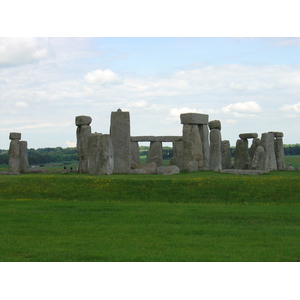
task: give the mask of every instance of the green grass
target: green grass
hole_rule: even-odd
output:
[[[169,176],[157,175],[128,175],[94,176],[71,173],[65,174],[24,174],[17,176],[0,176],[0,261],[300,261],[300,172],[275,172],[260,176],[243,176],[210,172],[195,172]]]
[[[290,156],[285,156],[285,163],[287,167],[290,163],[295,169],[296,171],[300,166],[300,155],[292,155]]]

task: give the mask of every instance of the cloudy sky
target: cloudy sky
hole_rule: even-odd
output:
[[[240,133],[278,131],[284,132],[284,144],[300,143],[300,38],[247,38],[205,37],[189,38],[139,37],[67,38],[0,38],[0,102],[1,108],[0,149],[9,149],[9,132],[22,132],[22,140],[27,140],[29,148],[54,147],[71,147],[76,145],[76,134],[75,117],[79,115],[87,115],[92,117],[92,132],[109,133],[111,111],[115,111],[119,108],[130,112],[131,124],[131,135],[181,135],[180,113],[191,112],[209,114],[209,120],[220,119],[222,126],[222,139],[227,139],[233,147]]]

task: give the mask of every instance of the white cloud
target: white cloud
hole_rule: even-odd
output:
[[[238,84],[234,82],[231,82],[229,86],[231,88],[235,90],[241,91],[246,89],[247,88],[242,85],[243,84]]]
[[[144,100],[140,100],[136,101],[129,102],[125,105],[128,107],[142,108],[147,106],[148,104],[148,102]]]
[[[187,107],[182,107],[184,108],[171,108],[169,112],[170,115],[174,117],[177,117],[181,115],[179,114],[186,113],[204,113],[200,110],[195,109],[191,109]]]
[[[27,102],[19,101],[21,102],[16,102],[15,105],[17,107],[24,108],[29,106]]]
[[[260,105],[254,101],[250,101],[246,102],[240,102],[232,104],[230,104],[227,106],[222,108],[222,111],[225,113],[233,112],[238,113],[249,113],[254,114],[259,113],[262,111]],[[241,115],[237,114],[235,115],[239,116]]]
[[[300,111],[300,102],[297,103],[292,105],[283,105],[281,108],[280,106],[280,110],[285,111],[293,111],[299,113]]]
[[[21,65],[25,64],[32,63],[42,58],[46,58],[48,54],[48,50],[40,44],[38,38],[0,38],[0,67],[12,66]]]
[[[66,141],[65,144],[67,147],[76,147],[76,142],[74,142]]]
[[[96,70],[91,72],[85,75],[85,77],[84,77],[87,83],[92,84],[118,84],[122,82],[120,78],[113,72],[109,69],[101,70],[102,69],[98,69]]]

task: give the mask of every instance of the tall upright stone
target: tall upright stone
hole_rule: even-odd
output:
[[[20,173],[24,173],[28,172],[29,168],[28,156],[28,152],[27,141],[19,141],[20,160]]]
[[[181,140],[182,141],[177,141],[173,142],[173,156],[170,162],[172,164],[178,166],[181,171],[185,170],[184,169],[184,154],[183,145],[183,141]]]
[[[188,170],[187,169],[188,166],[191,161],[197,161],[198,163],[198,170],[203,170],[203,160],[202,143],[199,131],[198,125],[184,124],[183,127],[183,135],[182,135],[184,159],[184,170]]]
[[[129,112],[123,112],[120,108],[115,112],[111,112],[111,117],[110,134],[114,151],[114,169],[113,173],[125,174],[129,174],[131,169],[131,149],[130,126],[130,117]]]
[[[223,140],[222,143],[222,169],[231,169],[231,159],[230,144],[229,140]]]
[[[265,149],[260,145],[258,146],[257,146],[254,152],[251,165],[251,169],[254,170],[264,170],[265,166],[265,154],[266,156]]]
[[[139,143],[134,141],[135,142],[131,142],[131,164],[134,165],[139,165],[140,163],[140,158],[139,147]]]
[[[12,172],[20,172],[20,151],[19,142],[21,138],[21,133],[11,132],[9,136],[10,141],[11,140],[9,148],[8,158],[9,166],[9,171]]]
[[[199,126],[198,124],[201,140],[202,144],[203,160],[203,170],[209,170],[209,159],[210,155],[209,136],[209,129],[207,124],[200,124]]]
[[[162,166],[163,164],[162,146],[162,142],[152,141],[151,143],[150,141],[150,146],[147,158],[147,163],[156,163],[157,167]]]
[[[261,141],[260,138],[256,137],[258,138],[253,138],[253,140],[249,151],[250,157],[250,169],[252,169],[252,163],[255,151],[256,151],[257,147],[261,145]]]
[[[261,136],[261,143],[265,150],[265,161],[264,170],[269,171],[276,171],[277,169],[277,164],[276,160],[275,147],[274,134],[273,132],[269,132],[267,133],[263,133]]]
[[[236,148],[234,158],[234,168],[237,169],[244,170],[249,169],[249,165],[248,146],[248,140],[246,139],[238,139],[236,143]]]
[[[221,124],[219,120],[213,120],[208,123],[210,130],[210,149],[209,166],[210,170],[215,171],[221,171],[222,169],[222,146],[221,131],[220,133],[221,128]]]
[[[89,136],[88,143],[88,164],[89,174],[96,175],[111,175],[113,172],[114,163],[112,142],[110,135],[106,134],[103,135],[98,133],[93,133]]]
[[[285,169],[286,168],[284,159],[284,155],[283,138],[283,133],[281,132],[274,132],[275,142],[275,152],[277,165],[277,169],[281,171]]]
[[[92,122],[92,118],[88,116],[76,116],[75,121],[77,128],[76,134],[77,138],[78,163],[78,172],[81,173],[89,173],[88,166],[88,141],[89,137],[91,134],[91,130],[90,123]]]

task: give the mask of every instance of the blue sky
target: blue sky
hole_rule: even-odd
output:
[[[219,119],[222,124],[222,139],[227,139],[233,147],[240,133],[278,131],[284,132],[284,143],[300,143],[299,119],[300,113],[300,38],[235,38],[219,37],[178,38],[126,37],[82,38],[7,38],[0,38],[0,61],[1,149],[7,149],[9,145],[8,134],[14,131],[22,133],[22,139],[27,141],[29,148],[74,146],[76,142],[76,129],[74,120],[77,115],[88,115],[92,117],[92,132],[109,133],[110,113],[120,108],[131,113],[131,135],[181,135],[180,113],[189,112],[209,114],[209,120]]]

